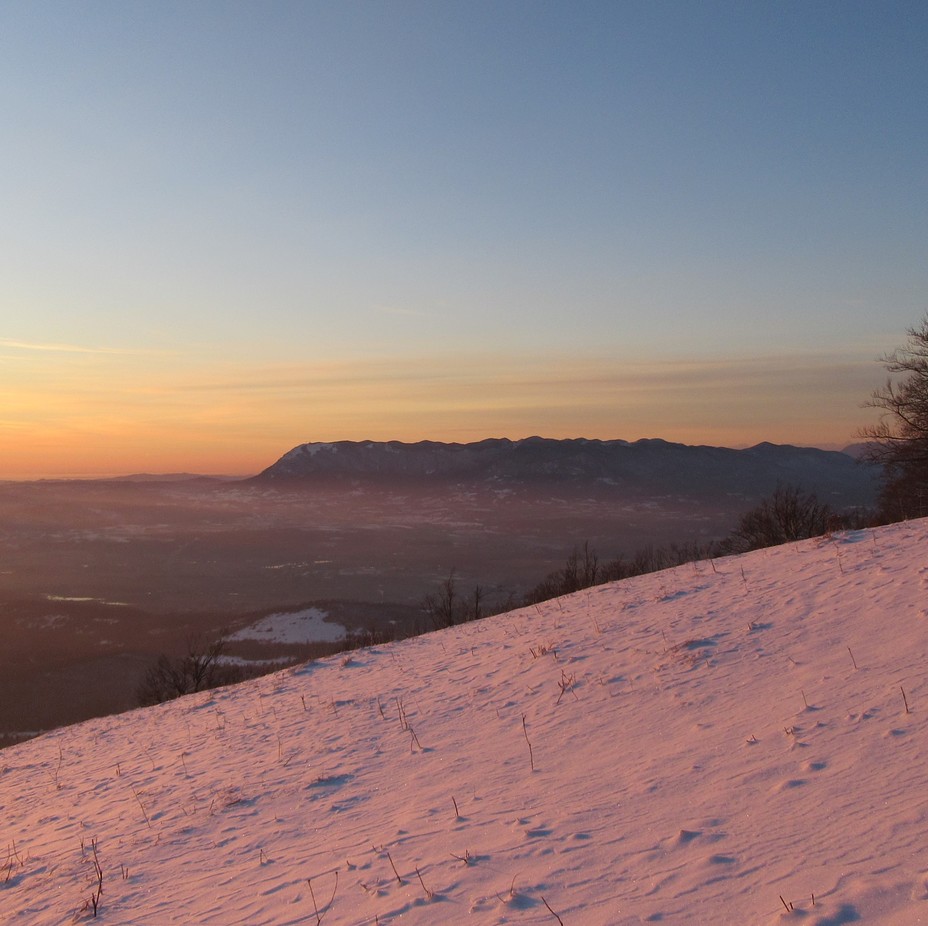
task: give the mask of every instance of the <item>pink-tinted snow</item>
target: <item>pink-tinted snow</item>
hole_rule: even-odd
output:
[[[641,577],[416,639],[335,657],[238,686],[53,732],[0,753],[0,922],[33,926],[91,921],[100,865],[98,920],[111,926],[179,924],[433,924],[452,923],[620,926],[654,923],[908,926],[928,921],[928,521],[919,521],[809,541]]]

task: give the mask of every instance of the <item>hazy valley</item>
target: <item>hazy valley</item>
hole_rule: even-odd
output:
[[[273,613],[317,607],[340,627],[405,636],[422,624],[422,599],[453,569],[464,587],[480,584],[488,605],[515,601],[586,540],[606,559],[647,546],[711,541],[729,532],[739,515],[780,482],[799,482],[828,498],[838,508],[872,503],[874,475],[840,454],[768,446],[740,452],[651,442],[628,445],[623,464],[603,473],[602,445],[590,441],[595,467],[581,462],[589,456],[577,442],[520,443],[527,463],[518,471],[477,469],[445,472],[434,454],[460,454],[462,445],[348,445],[340,471],[330,450],[293,452],[282,457],[328,460],[327,472],[289,473],[287,477],[229,481],[215,479],[63,481],[0,484],[0,628],[5,642],[0,652],[0,736],[30,732],[133,706],[137,682],[157,653],[176,651],[191,632],[238,631]],[[241,660],[307,657],[309,646],[266,640],[231,643],[228,653]],[[423,471],[423,450],[431,455],[430,471]],[[573,469],[555,457],[569,451]],[[392,470],[370,463],[390,458]],[[402,463],[414,458],[413,472]],[[359,473],[358,458],[369,461]]]

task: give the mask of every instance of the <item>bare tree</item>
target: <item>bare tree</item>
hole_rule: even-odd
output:
[[[439,629],[478,619],[484,616],[485,589],[479,584],[475,586],[469,599],[458,593],[458,586],[454,568],[452,568],[447,578],[440,582],[438,594],[426,594],[423,604],[433,628]]]
[[[440,583],[438,593],[425,595],[424,605],[434,629],[438,629],[452,626],[457,623],[458,603],[457,585],[454,568],[452,568],[447,578]]]
[[[239,680],[234,667],[225,666],[219,661],[226,644],[225,637],[221,634],[214,639],[207,639],[201,634],[192,634],[187,639],[186,652],[181,656],[173,659],[165,654],[160,655],[155,663],[150,667],[137,690],[137,701],[142,706],[153,705],[191,693],[208,689]]]
[[[471,598],[471,607],[467,620],[479,620],[483,616],[483,605],[485,594],[483,587],[478,584],[474,586]]]
[[[835,520],[834,514],[827,504],[820,503],[814,493],[806,493],[797,487],[779,485],[770,498],[761,500],[760,505],[743,515],[726,544],[730,552],[744,552],[825,534]]]
[[[596,585],[600,574],[600,567],[598,555],[590,546],[588,541],[585,541],[581,550],[574,549],[568,559],[563,570],[564,592],[568,593]]]
[[[869,458],[886,466],[886,476],[881,497],[881,514],[892,519],[925,515],[928,511],[928,396],[928,314],[918,326],[908,329],[906,343],[880,359],[890,374],[883,388],[874,391],[866,406],[880,409],[881,415],[879,424],[862,430],[860,434],[870,442]]]
[[[590,587],[600,582],[608,581],[617,577],[602,568],[598,555],[586,540],[580,549],[575,547],[567,559],[563,568],[548,574],[543,581],[528,592],[525,597],[525,604],[536,603]]]

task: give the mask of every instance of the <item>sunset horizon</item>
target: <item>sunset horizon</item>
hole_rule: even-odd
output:
[[[274,457],[265,459],[251,468],[197,468],[185,466],[180,459],[177,466],[162,469],[143,466],[109,470],[48,471],[22,472],[0,477],[0,482],[12,482],[116,480],[137,477],[200,477],[233,480],[250,479],[269,467],[291,450],[306,444],[329,445],[343,443],[396,443],[410,445],[424,442],[451,445],[477,444],[484,441],[509,440],[514,443],[533,438],[560,441],[578,440],[607,443],[617,441],[633,444],[643,441],[656,441],[685,446],[704,446],[735,450],[745,450],[764,444],[840,452],[861,443],[863,439],[831,444],[823,442],[807,443],[786,440],[780,441],[763,439],[746,443],[724,443],[676,440],[657,434],[627,438],[619,436],[592,436],[584,434],[562,435],[555,436],[542,433],[526,433],[513,436],[502,434],[488,434],[464,439],[451,437],[445,438],[424,437],[411,439],[397,438],[315,438],[296,442],[284,448]]]
[[[886,380],[878,359],[895,348],[928,307],[926,144],[928,7],[910,3],[761,4],[661,2],[300,4],[140,2],[130,5],[98,0],[83,5],[15,4],[3,10],[0,75],[6,135],[0,195],[7,220],[0,260],[0,479],[175,471],[253,473],[305,440],[476,440],[493,435],[640,439],[744,447],[763,441],[842,448],[879,419],[864,403]]]

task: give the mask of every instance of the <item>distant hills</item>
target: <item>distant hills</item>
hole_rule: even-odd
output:
[[[363,482],[472,483],[510,485],[543,483],[580,486],[616,487],[639,494],[696,496],[725,494],[752,497],[772,491],[779,482],[797,485],[837,505],[870,505],[874,499],[880,470],[841,452],[766,443],[742,450],[707,446],[692,446],[655,439],[637,440],[551,439],[531,437],[522,440],[490,439],[472,443],[344,441],[333,443],[306,443],[293,448],[252,480],[264,484],[308,485],[336,480]]]

